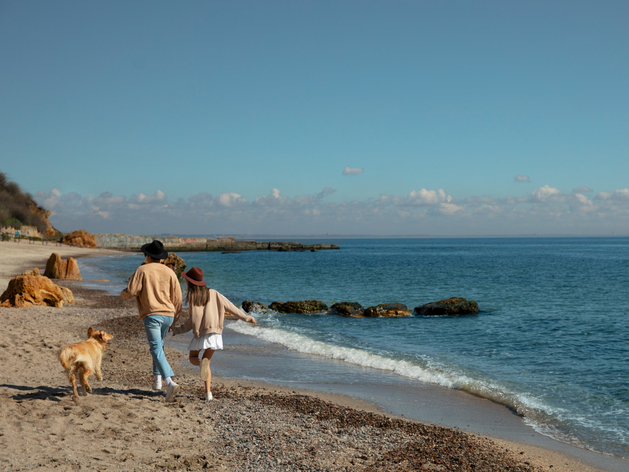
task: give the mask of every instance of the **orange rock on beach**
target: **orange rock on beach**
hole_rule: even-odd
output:
[[[61,240],[62,243],[74,246],[89,248],[95,248],[97,244],[96,239],[94,235],[82,229],[81,230],[77,230],[64,235]]]
[[[67,261],[63,260],[60,255],[56,253],[52,253],[46,264],[46,268],[44,274],[44,276],[54,279],[65,279],[82,280],[77,261],[70,256]]]
[[[14,278],[10,281],[7,288],[0,298],[0,306],[21,308],[34,305],[45,306],[62,307],[64,302],[74,304],[74,298],[72,293],[68,288],[58,286],[51,281],[48,277],[42,276],[30,276],[22,275]]]

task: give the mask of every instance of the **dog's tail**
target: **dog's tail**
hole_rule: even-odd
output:
[[[64,369],[69,370],[71,366],[70,359],[70,358],[72,354],[72,350],[71,350],[66,347],[59,352],[58,358],[61,364],[64,368]]]

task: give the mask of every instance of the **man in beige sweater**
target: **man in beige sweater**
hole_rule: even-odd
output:
[[[182,306],[182,291],[178,278],[174,271],[161,263],[169,255],[160,241],[154,240],[153,242],[143,245],[141,249],[146,257],[145,261],[134,273],[129,280],[127,287],[120,294],[124,300],[135,296],[140,317],[144,324],[151,355],[153,360],[154,389],[161,390],[163,377],[167,387],[166,402],[174,401],[179,387],[172,379],[174,373],[165,356],[163,340],[174,321],[179,317]]]

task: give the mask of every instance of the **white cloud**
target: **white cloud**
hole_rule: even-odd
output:
[[[288,200],[286,197],[281,196],[280,190],[274,187],[269,195],[262,195],[257,197],[251,205],[265,207],[276,207],[281,205]]]
[[[441,203],[439,206],[439,210],[441,214],[446,215],[451,215],[457,211],[461,211],[465,208],[464,207],[450,203]]]
[[[100,195],[95,199],[91,200],[91,204],[96,208],[110,208],[125,204],[127,201],[126,197],[122,196],[116,196],[109,192],[107,192]],[[133,197],[128,201],[132,201],[135,199]]]
[[[451,201],[451,197],[447,196],[443,189],[437,190],[439,191],[423,189],[416,191],[411,191],[408,196],[404,197],[402,200],[402,204],[407,205],[433,205]]]
[[[589,200],[586,196],[580,193],[575,193],[571,196],[570,209],[572,211],[592,211],[597,210],[593,202]]]
[[[514,181],[517,182],[522,182],[529,183],[530,181],[529,177],[527,175],[519,174],[515,176]]]
[[[620,189],[610,193],[606,192],[600,192],[596,198],[602,200],[611,200],[618,201],[629,200],[629,187],[624,189]]]
[[[335,192],[335,189],[326,186],[321,192],[316,195],[317,200],[318,199],[322,199],[331,194]]]
[[[228,192],[219,194],[218,201],[220,205],[227,207],[231,207],[238,204],[246,204],[247,202],[240,194],[231,192]]]
[[[531,201],[536,202],[546,202],[552,199],[555,199],[562,196],[562,192],[558,189],[546,185],[536,189],[532,192],[531,197]]]
[[[139,194],[128,197],[106,192],[94,198],[73,193],[62,194],[59,190],[36,194],[35,198],[43,207],[52,211],[51,223],[63,232],[82,228],[95,233],[160,234],[166,233],[185,234],[364,234],[487,235],[560,234],[629,234],[629,188],[599,193],[588,199],[586,188],[566,194],[557,188],[545,185],[523,198],[511,196],[496,198],[486,195],[456,200],[443,189],[433,190],[422,188],[401,196],[385,195],[362,201],[333,202],[325,198],[336,191],[328,186],[314,194],[284,196],[277,188],[250,201],[237,192],[225,192],[216,196],[206,193],[199,193],[187,199],[170,199],[161,189],[152,194]]]
[[[45,208],[54,213],[55,209],[61,200],[62,194],[57,188],[53,188],[50,193],[40,200],[40,205]]]
[[[361,167],[352,167],[346,166],[343,171],[341,175],[355,175],[362,174],[363,172],[363,168]]]
[[[166,201],[167,195],[162,191],[158,189],[153,195],[148,195],[141,193],[133,196],[128,200],[132,203],[137,204],[152,204],[158,202]]]
[[[198,207],[204,207],[211,206],[213,202],[213,198],[211,194],[204,192],[195,195],[189,198],[188,202],[191,206]],[[176,202],[180,205],[184,204],[183,200]]]

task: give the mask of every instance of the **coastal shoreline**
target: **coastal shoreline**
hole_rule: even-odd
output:
[[[160,236],[159,238],[169,252],[212,252],[235,253],[250,251],[301,252],[309,251],[314,252],[321,250],[341,249],[335,244],[307,244],[291,241],[272,241],[238,240],[233,237],[210,238],[204,237],[194,237]],[[155,237],[148,235],[104,234],[94,234],[96,241],[96,247],[131,252],[139,252],[142,245],[151,242]]]
[[[46,470],[53,467],[69,470],[94,461],[101,470],[117,470],[122,463],[127,470],[151,470],[158,466],[171,470],[202,470],[207,465],[212,470],[255,470],[256,465],[270,470],[411,470],[414,458],[436,471],[450,459],[467,465],[492,458],[495,464],[486,470],[527,470],[582,471],[613,470],[589,466],[572,457],[547,449],[475,435],[383,414],[376,405],[341,395],[333,395],[251,382],[212,377],[216,400],[210,404],[202,403],[198,370],[187,368],[187,355],[170,347],[166,350],[182,388],[180,398],[173,405],[163,403],[163,393],[150,391],[150,359],[133,300],[123,302],[117,297],[82,288],[79,281],[54,281],[73,290],[77,304],[61,308],[35,307],[22,309],[0,308],[6,327],[0,336],[1,352],[0,398],[1,402],[0,443],[4,450],[16,451],[0,463],[9,470]],[[114,332],[113,346],[105,352],[102,383],[93,380],[94,395],[82,398],[78,406],[72,402],[69,384],[56,358],[57,350],[70,343],[85,339],[86,328],[91,325]],[[118,252],[65,247],[0,242],[0,252],[8,262],[0,268],[0,290],[4,290],[10,279],[24,270],[43,267],[53,251],[65,258],[110,255]],[[417,459],[420,438],[431,438],[440,454]],[[406,451],[407,459],[392,453],[413,439],[416,449]],[[438,449],[447,436],[447,443],[455,441],[459,450]],[[382,428],[382,420],[396,425],[395,431]],[[342,424],[344,418],[353,418],[354,424]],[[269,448],[268,444],[280,445],[280,449]],[[254,459],[242,455],[257,453]]]

